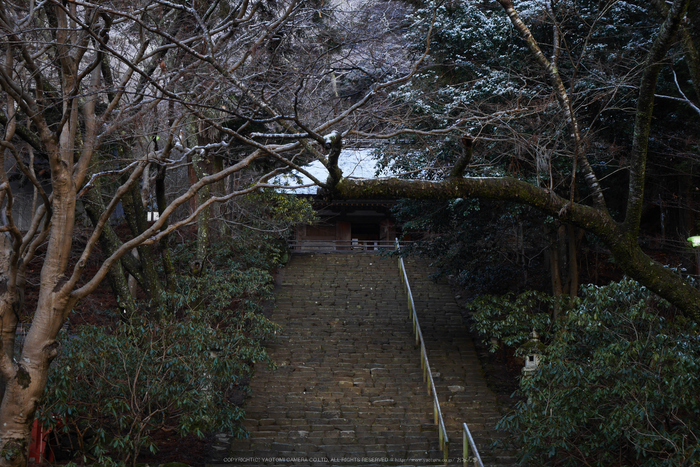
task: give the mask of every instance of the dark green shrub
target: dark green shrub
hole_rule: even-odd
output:
[[[98,326],[80,326],[73,335],[63,335],[60,362],[52,368],[44,402],[38,416],[47,424],[62,423],[55,431],[69,435],[74,442],[74,452],[99,465],[134,465],[139,454],[143,449],[156,450],[149,434],[160,429],[169,430],[181,435],[192,433],[201,436],[207,431],[219,430],[245,437],[241,423],[244,411],[226,398],[246,384],[255,363],[272,364],[262,344],[279,329],[261,314],[263,300],[271,298],[271,276],[263,270],[252,268],[243,271],[232,269],[210,269],[199,277],[181,276],[176,278],[176,292],[162,296],[157,309],[139,313],[110,329]]]
[[[512,434],[524,461],[532,465],[579,466],[687,466],[700,464],[700,327],[674,313],[667,304],[632,280],[624,280],[604,287],[584,286],[581,302],[563,318],[560,329],[546,350],[544,361],[534,375],[521,381],[521,391],[527,402],[518,403],[516,410],[501,421],[498,427]]]
[[[558,299],[544,293],[533,291],[529,291],[518,295],[508,294],[501,296],[484,295],[471,302],[467,308],[473,312],[473,323],[472,327],[483,339],[485,343],[490,343],[492,352],[497,349],[497,345],[493,338],[512,348],[517,348],[526,342],[534,328],[539,334],[542,340],[549,341],[556,331],[556,326],[552,319],[552,308],[557,304],[561,307],[564,302],[568,302],[568,296]]]

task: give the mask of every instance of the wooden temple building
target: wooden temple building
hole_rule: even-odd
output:
[[[396,221],[391,210],[396,201],[380,200],[357,200],[325,201],[309,196],[319,219],[315,224],[296,227],[294,242],[289,245],[295,250],[372,250],[394,247],[394,241],[398,234]]]

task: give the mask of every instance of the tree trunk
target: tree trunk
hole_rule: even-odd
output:
[[[109,271],[107,277],[111,288],[114,294],[121,313],[130,316],[135,312],[136,308],[134,298],[130,292],[129,286],[124,268],[121,260],[115,262]],[[87,202],[83,203],[84,208],[92,224],[96,226],[100,217],[105,210],[105,208],[100,191],[100,183],[97,181],[94,188],[87,192]],[[100,248],[105,256],[110,256],[120,247],[122,242],[109,224],[107,224],[99,237]]]
[[[212,208],[216,211],[213,216],[216,223],[216,235],[218,239],[224,238],[229,234],[229,229],[225,221],[226,211],[226,203],[218,203]],[[212,195],[219,197],[226,195],[226,187],[225,180],[222,180],[212,185]],[[217,173],[223,170],[224,166],[224,158],[219,156],[212,156],[212,173]]]
[[[61,135],[62,151],[57,150],[50,160],[53,186],[53,212],[46,255],[40,276],[41,286],[35,313],[20,356],[10,365],[3,368],[7,382],[0,407],[0,466],[26,466],[31,424],[46,384],[50,362],[56,357],[59,343],[55,340],[72,304],[62,286],[72,244],[75,215],[76,191],[72,179],[72,143],[76,121],[68,123]]]
[[[22,279],[18,285],[17,276],[12,270],[13,269],[11,254],[11,248],[12,239],[1,233],[0,238],[2,257],[0,260],[3,271],[2,276],[2,282],[0,282],[0,317],[1,327],[2,349],[4,356],[8,361],[12,361],[14,357],[14,350],[16,335],[16,329],[18,322],[18,315],[24,304],[24,282]],[[2,398],[7,381],[0,372],[0,399]]]
[[[559,260],[558,269],[560,277],[561,289],[563,295],[568,295],[570,283],[568,274],[569,272],[569,265],[567,235],[566,225],[562,223],[557,223],[557,236],[556,234],[558,256]]]
[[[156,270],[155,261],[155,256],[151,245],[141,245],[137,247],[139,264],[141,265],[141,276],[133,274],[146,294],[149,299],[157,299],[160,295],[163,289]],[[122,197],[122,204],[124,208],[127,222],[133,235],[137,236],[144,232],[148,227],[146,219],[146,212],[141,201],[140,191],[135,183],[128,192]]]
[[[568,281],[569,295],[573,302],[573,298],[577,296],[579,285],[578,249],[578,241],[576,233],[576,229],[572,224],[567,224],[566,228],[568,251]]]
[[[550,274],[552,286],[552,295],[555,297],[560,297],[563,293],[560,269],[559,266],[560,261],[559,254],[559,239],[558,228],[549,229],[550,244],[549,242],[549,252]],[[552,319],[557,321],[560,311],[558,302],[555,302],[552,312]]]
[[[194,274],[200,274],[204,268],[210,241],[210,208],[208,207],[201,211],[197,220],[198,231],[197,232],[196,253],[195,258],[191,266],[191,272]],[[192,156],[192,165],[199,180],[210,174],[208,174],[206,161],[199,155]],[[199,206],[203,204],[211,197],[211,191],[208,185],[200,190],[197,196]]]
[[[169,235],[165,235],[160,241],[159,244],[165,277],[167,290],[172,292],[174,289],[173,277],[175,273],[175,269],[172,260],[169,244]],[[161,165],[158,170],[157,176],[155,181],[156,193],[156,199],[159,213],[161,216],[167,207],[165,185],[166,167]],[[161,230],[166,230],[168,223],[167,219]]]
[[[55,339],[65,319],[67,301],[60,294],[53,292],[43,293],[40,297],[33,323],[27,336],[18,362],[13,365],[14,375],[6,384],[0,409],[0,437],[2,444],[0,451],[0,466],[26,466],[31,427],[36,409],[43,394],[46,385],[50,363],[56,357],[59,344]]]

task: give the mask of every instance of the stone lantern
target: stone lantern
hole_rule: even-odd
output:
[[[522,371],[524,377],[528,377],[532,375],[537,368],[545,345],[541,343],[539,339],[539,334],[533,329],[529,336],[531,338],[521,347],[523,355],[525,353],[525,365]]]

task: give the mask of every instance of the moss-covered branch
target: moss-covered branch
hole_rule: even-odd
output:
[[[442,200],[460,198],[479,198],[511,201],[535,207],[564,221],[572,223],[597,234],[616,225],[613,219],[603,212],[593,207],[575,203],[571,205],[568,200],[548,190],[511,177],[499,177],[485,178],[454,178],[439,182],[396,179],[355,180],[345,178],[337,185],[333,197],[341,199],[398,199],[407,198],[419,200]]]
[[[333,197],[340,199],[396,199],[407,198],[419,200],[442,200],[460,198],[480,198],[515,202],[536,208],[560,220],[577,226],[597,236],[610,250],[616,262],[626,274],[649,288],[682,310],[693,320],[700,323],[700,291],[688,284],[683,278],[645,254],[639,246],[636,238],[623,225],[616,222],[603,210],[569,201],[548,190],[511,177],[495,178],[454,178],[439,182],[393,179],[358,180],[342,179],[335,187]]]

